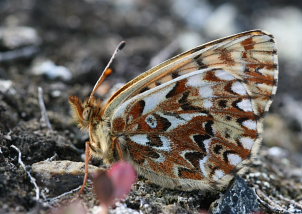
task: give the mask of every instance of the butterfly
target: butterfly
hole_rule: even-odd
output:
[[[241,172],[257,152],[261,141],[262,123],[264,115],[269,109],[277,89],[278,73],[278,66],[277,53],[273,36],[260,30],[255,30],[241,33],[207,43],[174,57],[143,73],[126,84],[116,92],[105,103],[94,97],[94,91],[109,74],[111,70],[106,69],[87,101],[83,102],[76,96],[71,96],[69,100],[74,112],[74,117],[82,128],[89,131],[90,140],[86,144],[86,154],[101,158],[107,164],[123,159],[131,162],[140,174],[152,182],[163,187],[188,191],[197,189],[202,190],[220,190],[228,184],[235,174]],[[86,167],[90,159],[86,158]]]

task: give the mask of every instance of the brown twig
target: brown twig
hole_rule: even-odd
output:
[[[41,111],[41,121],[47,125],[48,129],[52,130],[52,127],[50,123],[46,109],[44,102],[43,95],[43,89],[40,87],[38,87],[38,98]]]

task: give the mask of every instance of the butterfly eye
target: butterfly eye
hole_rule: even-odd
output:
[[[86,107],[83,112],[82,114],[83,118],[85,121],[89,121],[92,115],[92,108],[90,107]]]

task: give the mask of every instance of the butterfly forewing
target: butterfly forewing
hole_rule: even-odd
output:
[[[276,93],[277,75],[277,61],[275,45],[272,36],[260,31],[252,31],[215,41],[194,49],[178,56],[141,75],[129,83],[113,96],[107,109],[107,114],[110,114],[112,133],[128,152],[128,157],[142,173],[153,182],[172,188],[190,189],[221,188],[230,178],[232,173],[238,170],[246,162],[250,159],[251,154],[255,152],[259,144],[263,114],[269,107],[272,95]]]
[[[168,60],[157,66],[145,72],[136,78],[129,82],[110,98],[106,107],[105,113],[110,116],[119,104],[128,99],[151,88],[177,77],[182,74],[195,71],[207,67],[216,67],[223,68],[228,67],[230,72],[235,74],[242,75],[242,66],[249,64],[251,67],[256,66],[260,63],[264,65],[276,66],[277,60],[276,50],[272,36],[259,30],[255,30],[253,31],[245,32],[218,40],[202,45]],[[263,73],[269,76],[273,76],[276,81],[278,74],[275,69],[266,74],[264,70]],[[270,63],[274,64],[267,64],[266,62]],[[244,58],[241,60],[238,58]]]

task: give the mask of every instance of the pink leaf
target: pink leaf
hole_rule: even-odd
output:
[[[130,163],[124,161],[120,161],[112,165],[108,172],[109,177],[111,178],[114,185],[114,197],[117,199],[123,199],[130,192],[132,185],[136,182],[137,178],[137,174],[134,168]]]
[[[98,171],[94,176],[93,180],[93,184],[96,195],[101,204],[107,207],[110,207],[114,202],[114,188],[115,190],[114,184],[111,178],[112,177],[109,177],[107,172],[102,170],[103,171]]]

